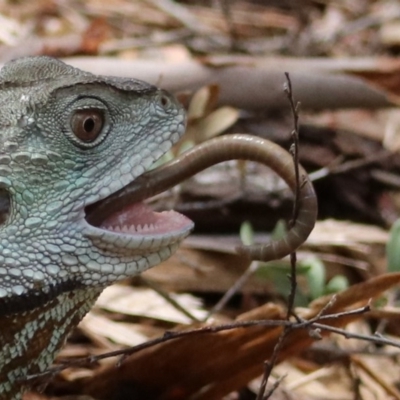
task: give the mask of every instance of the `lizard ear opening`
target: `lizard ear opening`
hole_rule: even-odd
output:
[[[0,225],[6,223],[7,219],[10,214],[10,204],[11,204],[9,192],[5,189],[4,188],[0,188]]]

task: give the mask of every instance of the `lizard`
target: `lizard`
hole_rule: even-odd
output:
[[[50,57],[27,57],[7,63],[0,72],[0,187],[3,199],[9,199],[9,211],[0,229],[0,400],[22,399],[22,394],[27,388],[21,378],[42,371],[49,366],[67,334],[87,312],[104,287],[118,279],[131,276],[161,262],[173,253],[182,239],[191,231],[193,224],[189,219],[172,211],[160,214],[156,225],[146,224],[146,210],[140,204],[135,207],[136,218],[130,220],[126,211],[125,231],[88,224],[85,219],[85,207],[108,196],[141,175],[177,141],[184,132],[186,120],[184,109],[170,94],[144,82],[133,79],[102,77],[81,71]]]
[[[67,335],[90,309],[98,296],[107,285],[142,272],[168,258],[193,228],[193,221],[174,211],[155,213],[141,200],[165,188],[163,177],[169,186],[186,177],[181,171],[190,170],[189,175],[209,165],[238,155],[250,156],[267,142],[254,142],[244,153],[240,150],[249,139],[240,137],[231,154],[218,157],[220,142],[186,159],[179,159],[164,169],[146,172],[184,133],[186,121],[185,109],[170,93],[137,79],[100,76],[85,72],[50,57],[24,57],[7,63],[0,72],[0,208],[3,213],[0,229],[0,400],[21,400],[23,393],[30,387],[25,377],[43,372],[49,367]],[[259,255],[264,259],[285,255],[305,240],[312,228],[316,217],[316,202],[311,183],[307,180],[302,183],[298,224],[279,243],[284,245],[271,250],[266,246]],[[274,146],[254,158],[258,161],[278,150],[274,169],[283,174],[291,157]],[[108,204],[103,216],[94,218],[102,204]],[[294,189],[295,181],[291,173],[286,181]],[[131,193],[124,194],[125,189],[137,185]],[[208,153],[218,156],[205,162]]]

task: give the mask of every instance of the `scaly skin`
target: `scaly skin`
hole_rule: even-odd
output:
[[[24,378],[49,367],[68,333],[90,308],[105,286],[115,281],[138,273],[168,258],[193,227],[190,221],[176,214],[165,217],[177,223],[168,230],[154,232],[150,229],[140,234],[133,232],[122,233],[90,225],[85,220],[85,207],[108,196],[123,187],[145,171],[184,133],[185,115],[183,108],[169,94],[141,81],[96,76],[73,68],[48,57],[31,57],[9,63],[0,71],[0,174],[1,208],[9,203],[10,211],[0,229],[0,400],[20,399],[27,388]],[[93,140],[83,141],[77,137],[71,123],[75,110],[93,110],[101,114],[104,121],[100,134]]]

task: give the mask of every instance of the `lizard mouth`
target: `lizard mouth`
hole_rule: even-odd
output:
[[[150,237],[182,237],[187,235],[193,228],[194,224],[190,219],[183,215],[172,210],[159,212],[154,211],[143,201],[169,188],[162,184],[165,172],[163,168],[159,167],[138,177],[132,182],[125,187],[105,198],[93,204],[89,205],[85,208],[86,216],[86,220],[91,226],[111,234],[139,237],[149,236]]]
[[[127,206],[113,213],[99,224],[99,228],[112,232],[133,235],[165,235],[174,232],[183,232],[193,227],[193,222],[183,215],[172,210],[168,211],[158,212],[153,211],[148,205],[143,202],[138,202]]]

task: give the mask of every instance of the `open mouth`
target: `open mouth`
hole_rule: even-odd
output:
[[[117,211],[103,221],[99,227],[108,231],[132,235],[164,235],[172,232],[183,231],[192,228],[193,224],[187,217],[172,210],[171,211],[155,212],[146,204],[142,202],[138,202],[123,208]]]
[[[172,210],[159,212],[154,211],[143,201],[167,189],[163,183],[163,168],[159,167],[140,176],[125,187],[107,197],[93,204],[86,207],[86,221],[91,225],[111,233],[134,236],[180,235],[193,229],[194,224],[190,219],[183,215]]]

